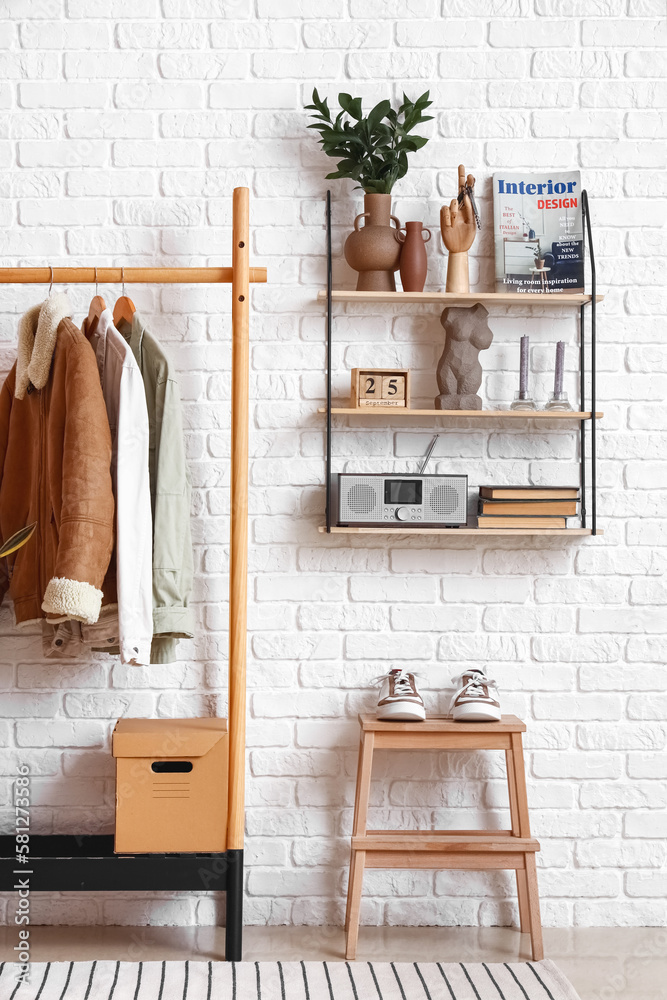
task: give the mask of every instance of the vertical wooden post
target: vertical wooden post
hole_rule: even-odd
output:
[[[232,361],[231,473],[231,509],[229,625],[229,785],[227,850],[243,850],[244,830],[247,603],[248,450],[249,390],[249,192],[247,188],[234,188],[233,198]]]
[[[512,835],[516,837],[521,837],[518,797],[514,767],[514,757],[512,749],[507,749],[505,753]],[[516,868],[516,874],[517,892],[521,933],[530,933],[530,916],[525,868]]]
[[[366,836],[375,740],[375,733],[362,728],[358,764],[353,824],[353,836]],[[366,852],[351,849],[345,923],[346,945],[345,958],[351,960],[355,959],[357,946]]]

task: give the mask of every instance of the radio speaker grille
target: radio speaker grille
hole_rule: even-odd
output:
[[[349,508],[353,513],[358,515],[369,514],[375,510],[378,492],[373,486],[361,483],[357,483],[352,485],[349,489],[346,500]]]
[[[453,485],[446,483],[437,486],[433,488],[428,499],[428,505],[431,512],[441,518],[445,518],[449,516],[455,516],[460,509],[461,501],[461,490]]]

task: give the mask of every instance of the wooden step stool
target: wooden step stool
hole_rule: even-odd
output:
[[[355,802],[346,916],[346,959],[353,960],[356,955],[364,868],[439,869],[478,870],[513,869],[516,873],[521,932],[531,934],[533,961],[544,958],[535,855],[540,845],[530,834],[522,741],[525,724],[515,716],[506,715],[497,723],[458,723],[449,718],[433,717],[424,722],[382,722],[370,715],[360,715],[361,733]],[[511,830],[419,831],[366,830],[374,749],[417,750],[451,750],[500,749],[505,751],[511,820]]]

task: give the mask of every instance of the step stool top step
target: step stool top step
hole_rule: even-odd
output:
[[[502,715],[500,722],[455,722],[450,716],[429,716],[424,722],[386,722],[378,720],[374,715],[366,714],[359,714],[360,727],[365,731],[388,732],[399,733],[403,732],[450,733],[504,733],[513,732],[522,733],[526,731],[526,724],[514,715]]]

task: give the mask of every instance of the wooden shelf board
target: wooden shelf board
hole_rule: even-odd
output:
[[[591,535],[592,531],[588,528],[557,529],[553,528],[533,529],[517,528],[511,529],[471,528],[433,528],[429,527],[419,528],[392,528],[378,525],[377,527],[357,527],[335,526],[331,528],[331,533],[362,534],[378,534],[389,535],[393,534],[408,535],[418,534],[458,536],[469,535],[500,536],[550,536],[554,535],[574,537]],[[320,526],[317,530],[321,533],[326,533],[326,526]],[[604,535],[603,530],[597,529],[597,535]]]
[[[405,304],[414,302],[468,305],[480,302],[485,303],[507,305],[525,305],[580,306],[593,300],[591,295],[579,293],[554,293],[548,294],[532,293],[486,292],[452,293],[440,292],[383,292],[344,290],[333,290],[332,300],[340,302],[392,302],[396,304]],[[320,290],[317,295],[318,301],[326,301],[327,295],[325,290]],[[597,294],[596,301],[602,301],[605,296]]]
[[[332,407],[331,414],[361,416],[387,416],[403,418],[418,416],[457,418],[527,419],[548,420],[574,420],[591,419],[591,411],[540,411],[496,410],[445,410],[392,407],[361,407],[357,408],[342,406]],[[596,418],[600,419],[605,415],[602,411],[596,411]],[[326,407],[319,407],[317,413],[326,413]]]

